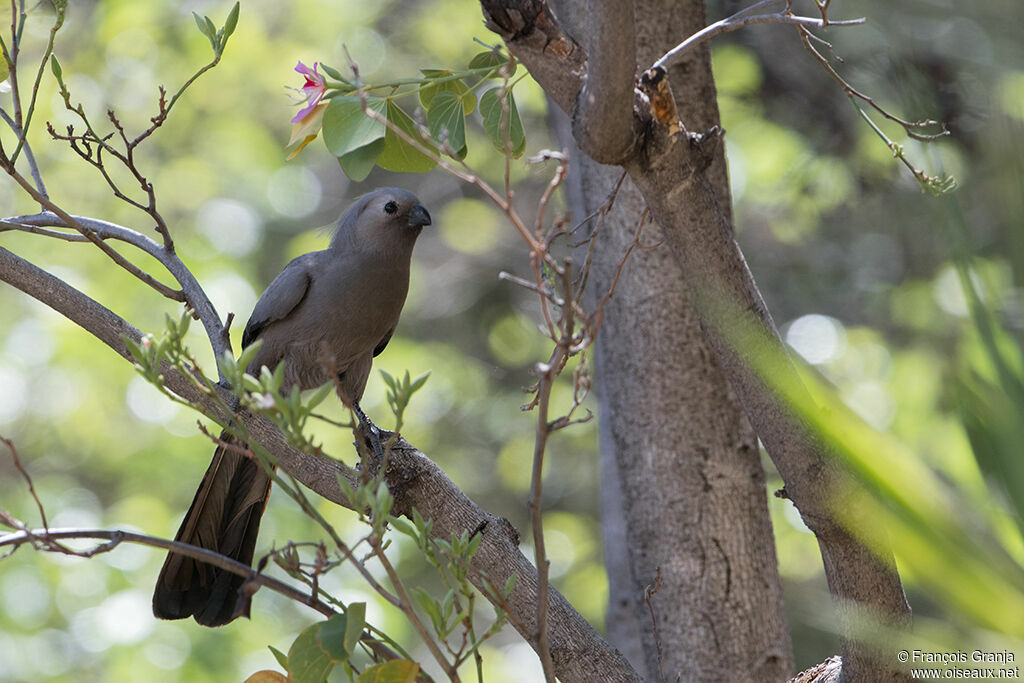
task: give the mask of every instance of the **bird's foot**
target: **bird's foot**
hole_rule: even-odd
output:
[[[395,433],[377,427],[361,409],[358,404],[353,403],[353,408],[360,425],[360,430],[371,447],[379,466],[385,459],[385,455],[384,444],[391,440]]]

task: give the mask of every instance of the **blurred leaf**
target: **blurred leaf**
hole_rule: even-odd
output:
[[[420,668],[418,663],[406,660],[391,660],[391,661],[368,668],[357,678],[357,683],[411,683],[415,680]]]
[[[428,171],[434,168],[436,161],[418,150],[389,126],[386,133],[384,149],[377,160],[379,166],[389,171],[419,173]],[[387,104],[387,117],[390,122],[407,136],[435,154],[436,150],[429,140],[423,138],[412,120],[397,104],[389,100]]]
[[[359,641],[362,637],[362,633],[365,626],[366,603],[362,602],[350,603],[346,612],[346,630],[344,636],[344,642],[345,648],[350,654],[354,654]]]
[[[791,410],[827,445],[826,453],[837,456],[862,485],[864,491],[831,491],[836,516],[851,532],[880,554],[895,549],[900,563],[952,609],[985,628],[1008,634],[1024,634],[1024,571],[1004,550],[991,528],[980,527],[980,521],[963,513],[971,509],[965,495],[941,481],[920,459],[894,439],[871,428],[838,399],[812,370],[793,373],[793,361],[780,353],[756,320],[727,311],[722,318],[734,323],[725,333],[759,376],[784,400]]]
[[[268,646],[268,648],[271,652],[281,667],[287,670],[287,655],[272,646]]]
[[[244,683],[288,683],[288,677],[276,671],[270,670],[262,670],[256,672],[244,680]]]
[[[236,28],[239,16],[240,6],[240,2],[236,2],[229,14],[224,25],[224,34],[223,38],[224,42],[232,35]]]
[[[208,18],[205,18],[193,11],[192,14],[198,28],[202,34],[212,41],[214,37],[215,30]]]
[[[508,112],[506,117],[499,97],[501,88],[494,88],[484,93],[480,100],[480,111],[483,118],[484,128],[496,149],[505,152],[507,139],[513,158],[517,158],[524,153],[526,145],[525,134],[512,92],[508,90],[504,99]],[[507,117],[507,121],[502,120]]]
[[[334,668],[335,665],[318,643],[319,632],[325,622],[318,622],[304,630],[296,639],[289,650],[288,657],[288,670],[290,677],[294,683],[322,683]]]
[[[50,63],[52,72],[59,86],[60,90],[64,90],[65,88],[62,77],[62,69],[56,56],[56,55],[51,54]]]
[[[320,68],[327,76],[336,81],[343,83],[349,83],[351,82],[344,78],[340,72],[336,69],[321,62],[320,64]]]
[[[465,119],[463,104],[458,95],[450,91],[444,91],[437,94],[432,100],[432,104],[427,113],[427,122],[432,136],[440,145],[444,140],[454,152],[457,158],[464,158],[467,150],[466,142]]]
[[[316,642],[325,655],[335,664],[339,664],[347,660],[354,651],[348,647],[347,638],[348,619],[347,614],[334,614],[321,624],[316,636]]]

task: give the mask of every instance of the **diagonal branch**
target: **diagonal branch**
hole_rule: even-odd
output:
[[[470,567],[470,580],[484,595],[509,613],[511,622],[525,639],[536,647],[537,571],[519,549],[518,534],[507,521],[487,512],[466,496],[436,464],[402,438],[396,438],[385,480],[395,498],[394,515],[408,515],[415,507],[424,518],[433,520],[432,537],[447,541],[454,535],[480,530],[483,539]],[[548,589],[548,608],[552,655],[556,676],[565,683],[604,681],[637,681],[641,680],[620,653],[600,637],[590,624],[555,589]],[[0,279],[56,310],[131,362],[131,356],[121,336],[139,341],[143,333],[103,306],[54,276],[0,247]],[[352,507],[341,493],[337,476],[350,477],[350,470],[333,459],[314,456],[292,448],[269,420],[244,411],[235,418],[242,421],[252,438],[269,450],[284,469],[317,494],[344,507]],[[216,410],[217,405],[231,402],[226,390],[218,401],[198,391],[195,384],[172,368],[165,367],[165,386],[184,398]],[[499,601],[501,590],[490,590],[502,586],[515,574],[515,588],[509,598]],[[355,487],[360,483],[351,478],[348,485]]]
[[[147,278],[154,283],[153,287],[172,300],[186,302],[203,325],[217,358],[230,351],[228,332],[208,297],[195,277],[176,254],[149,237],[135,230],[103,220],[67,214],[45,197],[41,197],[45,206],[53,209],[39,214],[12,217],[0,220],[0,232],[7,230],[19,230],[75,242],[90,241],[102,247],[105,253],[117,255],[117,259],[123,260],[132,268],[128,270],[148,284]],[[175,278],[182,290],[171,290],[151,277],[104,243],[110,239],[122,241],[132,245],[156,259]],[[53,227],[75,229],[79,235],[44,229]]]

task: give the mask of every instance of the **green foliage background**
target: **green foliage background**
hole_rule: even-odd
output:
[[[962,187],[949,203],[928,199],[803,49],[790,28],[762,26],[715,40],[714,57],[741,242],[771,309],[790,342],[837,386],[841,397],[870,424],[894,434],[930,467],[963,490],[964,515],[980,516],[1002,500],[977,467],[959,411],[958,381],[973,369],[984,374],[984,357],[953,262],[968,252],[985,304],[1019,344],[1024,253],[1021,132],[1024,128],[1024,50],[1012,27],[1024,22],[1024,8],[1010,0],[956,5],[935,0],[888,2],[833,3],[832,16],[865,13],[868,26],[828,32],[851,82],[903,117],[946,120],[953,138],[926,148],[907,144],[916,164],[956,174]],[[246,1],[224,61],[195,85],[142,155],[184,259],[199,277],[222,315],[234,310],[239,331],[259,292],[291,257],[327,243],[323,231],[355,195],[382,184],[400,185],[417,191],[436,219],[417,247],[410,295],[399,333],[375,365],[395,375],[433,373],[406,416],[405,436],[441,464],[468,494],[525,531],[533,416],[519,414],[530,365],[545,353],[530,298],[497,279],[498,270],[525,273],[528,259],[510,229],[478,194],[437,170],[423,177],[374,170],[364,183],[351,184],[319,141],[290,163],[283,160],[293,110],[283,86],[300,86],[296,60],[344,65],[346,44],[366,80],[414,76],[420,69],[458,67],[480,50],[473,37],[492,43],[475,2]],[[54,526],[127,527],[166,537],[173,533],[207,462],[212,445],[195,429],[195,416],[168,406],[120,359],[75,326],[9,287],[0,287],[0,433],[16,443]],[[22,551],[0,563],[0,680],[238,680],[275,662],[266,645],[284,649],[315,614],[265,592],[256,597],[253,619],[214,631],[151,619],[148,597],[163,554],[128,546],[89,562]],[[73,1],[57,50],[71,94],[98,118],[111,106],[130,128],[144,128],[155,111],[157,83],[173,89],[207,59],[209,47],[189,16],[194,9],[222,22],[231,2]],[[607,601],[597,507],[596,427],[592,424],[561,432],[553,441],[545,486],[548,538],[554,584],[598,627]],[[806,667],[837,651],[817,546],[787,503],[770,496],[798,667]],[[59,274],[143,329],[158,332],[173,306],[113,266],[93,248],[4,231],[0,244]],[[32,139],[52,195],[73,212],[147,229],[139,215],[112,201],[99,177],[38,127]],[[486,650],[488,680],[522,681],[538,669],[530,649],[511,634]],[[261,547],[317,537],[311,522],[275,495],[263,524]],[[401,618],[377,605],[354,573],[343,570],[328,577],[328,586],[349,601],[369,600],[369,619],[414,643]],[[527,132],[527,157],[548,146],[543,95],[527,78],[516,91]],[[0,452],[0,504],[31,524],[39,523],[32,503],[9,458]],[[478,124],[469,126],[467,161],[496,183],[504,169]],[[903,576],[918,616],[953,623],[955,616],[907,573]],[[512,179],[524,204],[548,182],[548,171],[519,161],[512,163]],[[401,537],[394,540],[404,574],[429,586],[429,576]],[[7,179],[0,179],[0,203],[6,216],[34,211]],[[36,121],[70,122],[47,80]],[[363,408],[386,425],[383,383],[372,378]],[[327,451],[349,457],[349,437],[324,430]],[[38,47],[48,27],[42,6],[26,30]],[[343,530],[356,522],[348,512],[324,504],[321,510]],[[716,18],[741,8],[738,2],[712,2],[708,12]],[[212,357],[196,329],[192,346],[212,369]],[[556,389],[555,405],[569,405],[564,388]]]

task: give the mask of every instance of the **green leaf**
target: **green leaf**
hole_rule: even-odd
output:
[[[516,575],[511,573],[504,585],[502,596],[506,598],[510,595],[514,588],[516,583]]]
[[[321,627],[317,633],[317,642],[320,648],[334,665],[347,661],[352,652],[347,646],[346,637],[348,619],[346,614],[334,614],[321,624]]]
[[[479,53],[472,58],[469,64],[469,69],[474,69],[490,67],[495,69],[495,76],[497,76],[497,70],[508,63],[508,56],[498,51],[487,51]],[[515,73],[517,66],[514,62],[508,75],[509,79]]]
[[[351,82],[344,78],[338,70],[320,62],[320,68],[327,76],[336,81],[343,83],[348,83]]]
[[[512,92],[508,91],[505,96],[505,100],[508,110],[507,125],[502,126],[503,111],[499,96],[501,87],[491,89],[484,93],[480,100],[480,111],[483,118],[484,129],[495,147],[500,151],[505,152],[507,138],[513,158],[518,158],[524,153],[526,144],[525,134]]]
[[[453,75],[452,70],[422,69],[421,71],[427,78],[437,82],[428,82],[419,93],[420,103],[428,110],[435,96],[442,92],[452,92],[461,99],[465,115],[471,114],[476,105],[476,96],[461,79],[439,80]]]
[[[243,388],[247,391],[255,393],[263,390],[258,380],[253,376],[249,374],[243,374],[242,379]]]
[[[271,646],[267,646],[272,653],[280,666],[287,671],[287,656],[279,650]]]
[[[427,113],[427,122],[431,135],[440,144],[445,140],[457,158],[464,158],[467,150],[466,141],[465,117],[461,99],[454,92],[446,90],[438,93],[432,100],[430,108]]]
[[[347,619],[344,637],[344,647],[350,654],[354,654],[359,641],[362,637],[363,630],[365,626],[366,603],[361,602],[359,603],[351,603],[346,612]]]
[[[418,150],[389,126],[386,133],[384,149],[377,161],[378,165],[387,170],[398,172],[425,172],[434,168],[436,161]],[[401,132],[435,154],[436,150],[429,140],[422,137],[413,121],[398,105],[389,100],[387,104],[387,119]]]
[[[287,668],[293,683],[323,683],[335,666],[328,656],[318,644],[318,634],[325,622],[319,622],[304,630],[295,640],[289,650],[287,661]]]
[[[412,383],[409,390],[410,395],[416,392],[423,387],[429,378],[431,373],[428,370],[428,372],[419,377],[414,381]]]
[[[441,633],[444,627],[441,615],[439,604],[422,588],[416,587],[413,591],[413,597],[417,604],[424,613],[428,615],[436,632]]]
[[[214,35],[212,28],[212,24],[208,24],[204,17],[193,11],[192,13],[195,21],[200,32],[209,39],[212,40]]]
[[[364,670],[358,678],[356,683],[411,683],[415,680],[420,668],[418,663],[407,660],[396,659]]]
[[[388,520],[389,524],[396,530],[414,539],[418,539],[418,535],[414,526],[407,521],[403,519],[392,516]]]
[[[332,381],[328,381],[318,388],[306,403],[306,410],[313,410],[329,396],[334,389],[334,385]]]
[[[149,359],[143,348],[141,343],[136,341],[122,333],[120,336],[128,351],[135,360],[143,369],[147,368],[149,361]]]
[[[53,75],[54,75],[61,90],[64,90],[65,88],[62,78],[62,69],[57,59],[56,55],[51,54],[50,64]]]
[[[224,41],[234,33],[238,21],[240,8],[240,2],[236,2],[228,16],[224,26]]]
[[[217,357],[217,365],[221,373],[232,383],[236,383],[239,378],[239,366],[235,359],[229,350],[225,350],[223,354]]]
[[[365,179],[376,164],[377,160],[384,148],[385,142],[383,138],[359,148],[339,158],[340,166],[347,176],[354,181],[359,182]]]
[[[247,370],[250,364],[254,361],[262,346],[263,340],[261,339],[257,339],[243,350],[238,359],[237,364],[243,371]]]
[[[384,122],[371,117],[364,112],[361,97],[349,95],[332,98],[324,113],[322,130],[325,143],[332,154],[340,158],[385,137],[387,129]],[[379,98],[367,98],[367,109],[383,116],[389,116],[389,107],[386,100]]]

